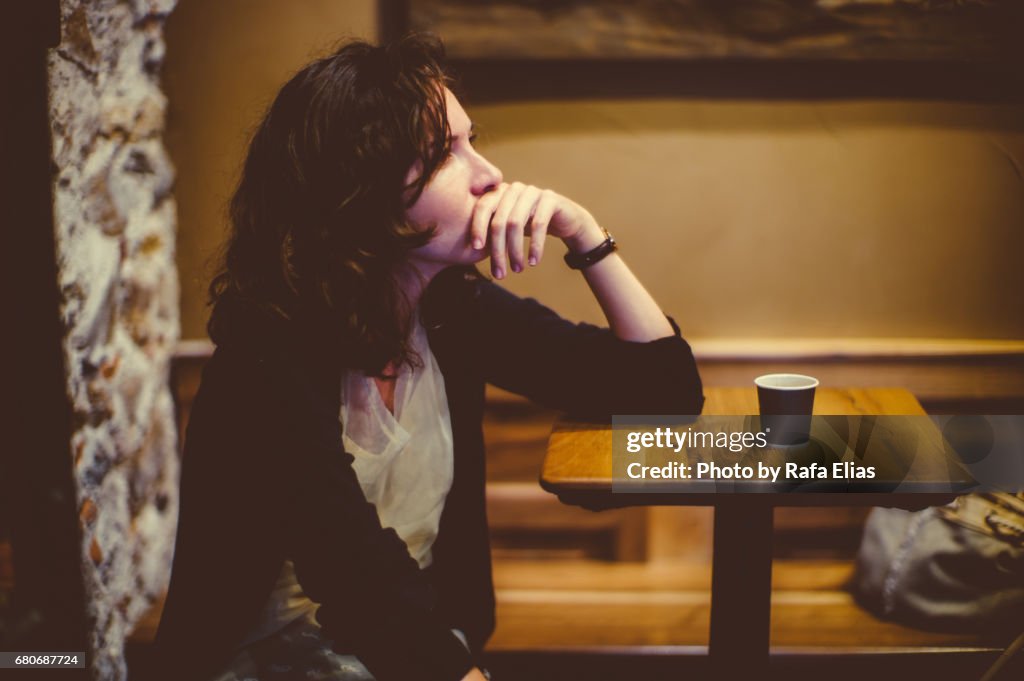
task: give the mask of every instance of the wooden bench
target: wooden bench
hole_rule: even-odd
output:
[[[647,564],[588,561],[503,561],[495,564],[495,584],[498,606],[498,625],[490,646],[492,650],[552,649],[556,650],[669,646],[687,650],[707,647],[708,639],[711,570],[708,564]],[[979,637],[922,631],[879,620],[859,607],[845,588],[854,568],[849,561],[787,560],[773,564],[771,643],[774,649],[856,649],[890,647],[975,647],[985,644]]]
[[[710,567],[706,564],[627,564],[592,561],[505,561],[496,563],[497,627],[488,647],[487,663],[500,678],[676,679],[714,676],[707,659],[710,606]],[[986,641],[977,636],[927,632],[880,620],[859,607],[845,587],[853,569],[850,561],[804,560],[776,560],[773,567],[770,676],[789,679],[895,678],[904,673],[931,679],[976,678],[995,660],[1005,643]]]

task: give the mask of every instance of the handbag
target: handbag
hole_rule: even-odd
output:
[[[987,493],[960,496],[948,505],[914,512],[885,508],[874,509],[867,519],[851,588],[858,602],[878,617],[923,629],[976,634],[1011,635],[1024,630],[1024,493]]]

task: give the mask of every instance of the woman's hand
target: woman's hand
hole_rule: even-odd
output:
[[[479,669],[474,667],[470,672],[465,675],[461,681],[487,681],[486,677],[483,674]]]
[[[605,237],[597,222],[584,207],[553,191],[516,182],[509,184],[502,183],[495,190],[481,196],[474,209],[469,236],[473,249],[482,250],[489,246],[492,276],[501,280],[507,273],[507,265],[514,272],[521,272],[527,264],[532,266],[539,263],[543,255],[545,238],[549,235],[562,239],[570,249],[579,252],[591,249],[601,243]],[[527,235],[530,239],[529,253],[523,253]]]
[[[525,264],[534,265],[539,263],[543,254],[545,237],[549,234],[562,239],[571,250],[578,253],[587,252],[602,243],[607,236],[591,214],[580,205],[555,192],[520,183],[504,184],[481,196],[474,207],[469,234],[470,245],[477,250],[490,249],[492,275],[500,280],[507,274],[506,265],[510,265],[513,272],[522,272]],[[673,335],[673,329],[657,304],[617,254],[613,253],[583,270],[583,275],[604,312],[613,333],[621,340],[645,342]],[[523,253],[527,235],[530,239],[528,256]]]

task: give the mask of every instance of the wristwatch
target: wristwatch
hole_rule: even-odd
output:
[[[582,270],[600,261],[613,252],[617,250],[618,246],[613,237],[604,229],[605,240],[592,249],[584,253],[575,253],[570,251],[565,254],[564,259],[567,265],[571,268],[577,270]]]

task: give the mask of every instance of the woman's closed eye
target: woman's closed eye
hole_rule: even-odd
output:
[[[474,148],[477,137],[477,133],[472,133],[467,136],[458,136],[450,138],[448,146],[448,151],[440,165],[442,166],[447,165],[455,154],[462,140],[465,140],[469,147]]]
[[[477,135],[474,131],[467,135],[460,135],[452,138],[449,149],[453,151],[459,144],[461,142],[465,141],[465,144],[471,147],[475,147],[475,143],[477,139]]]

